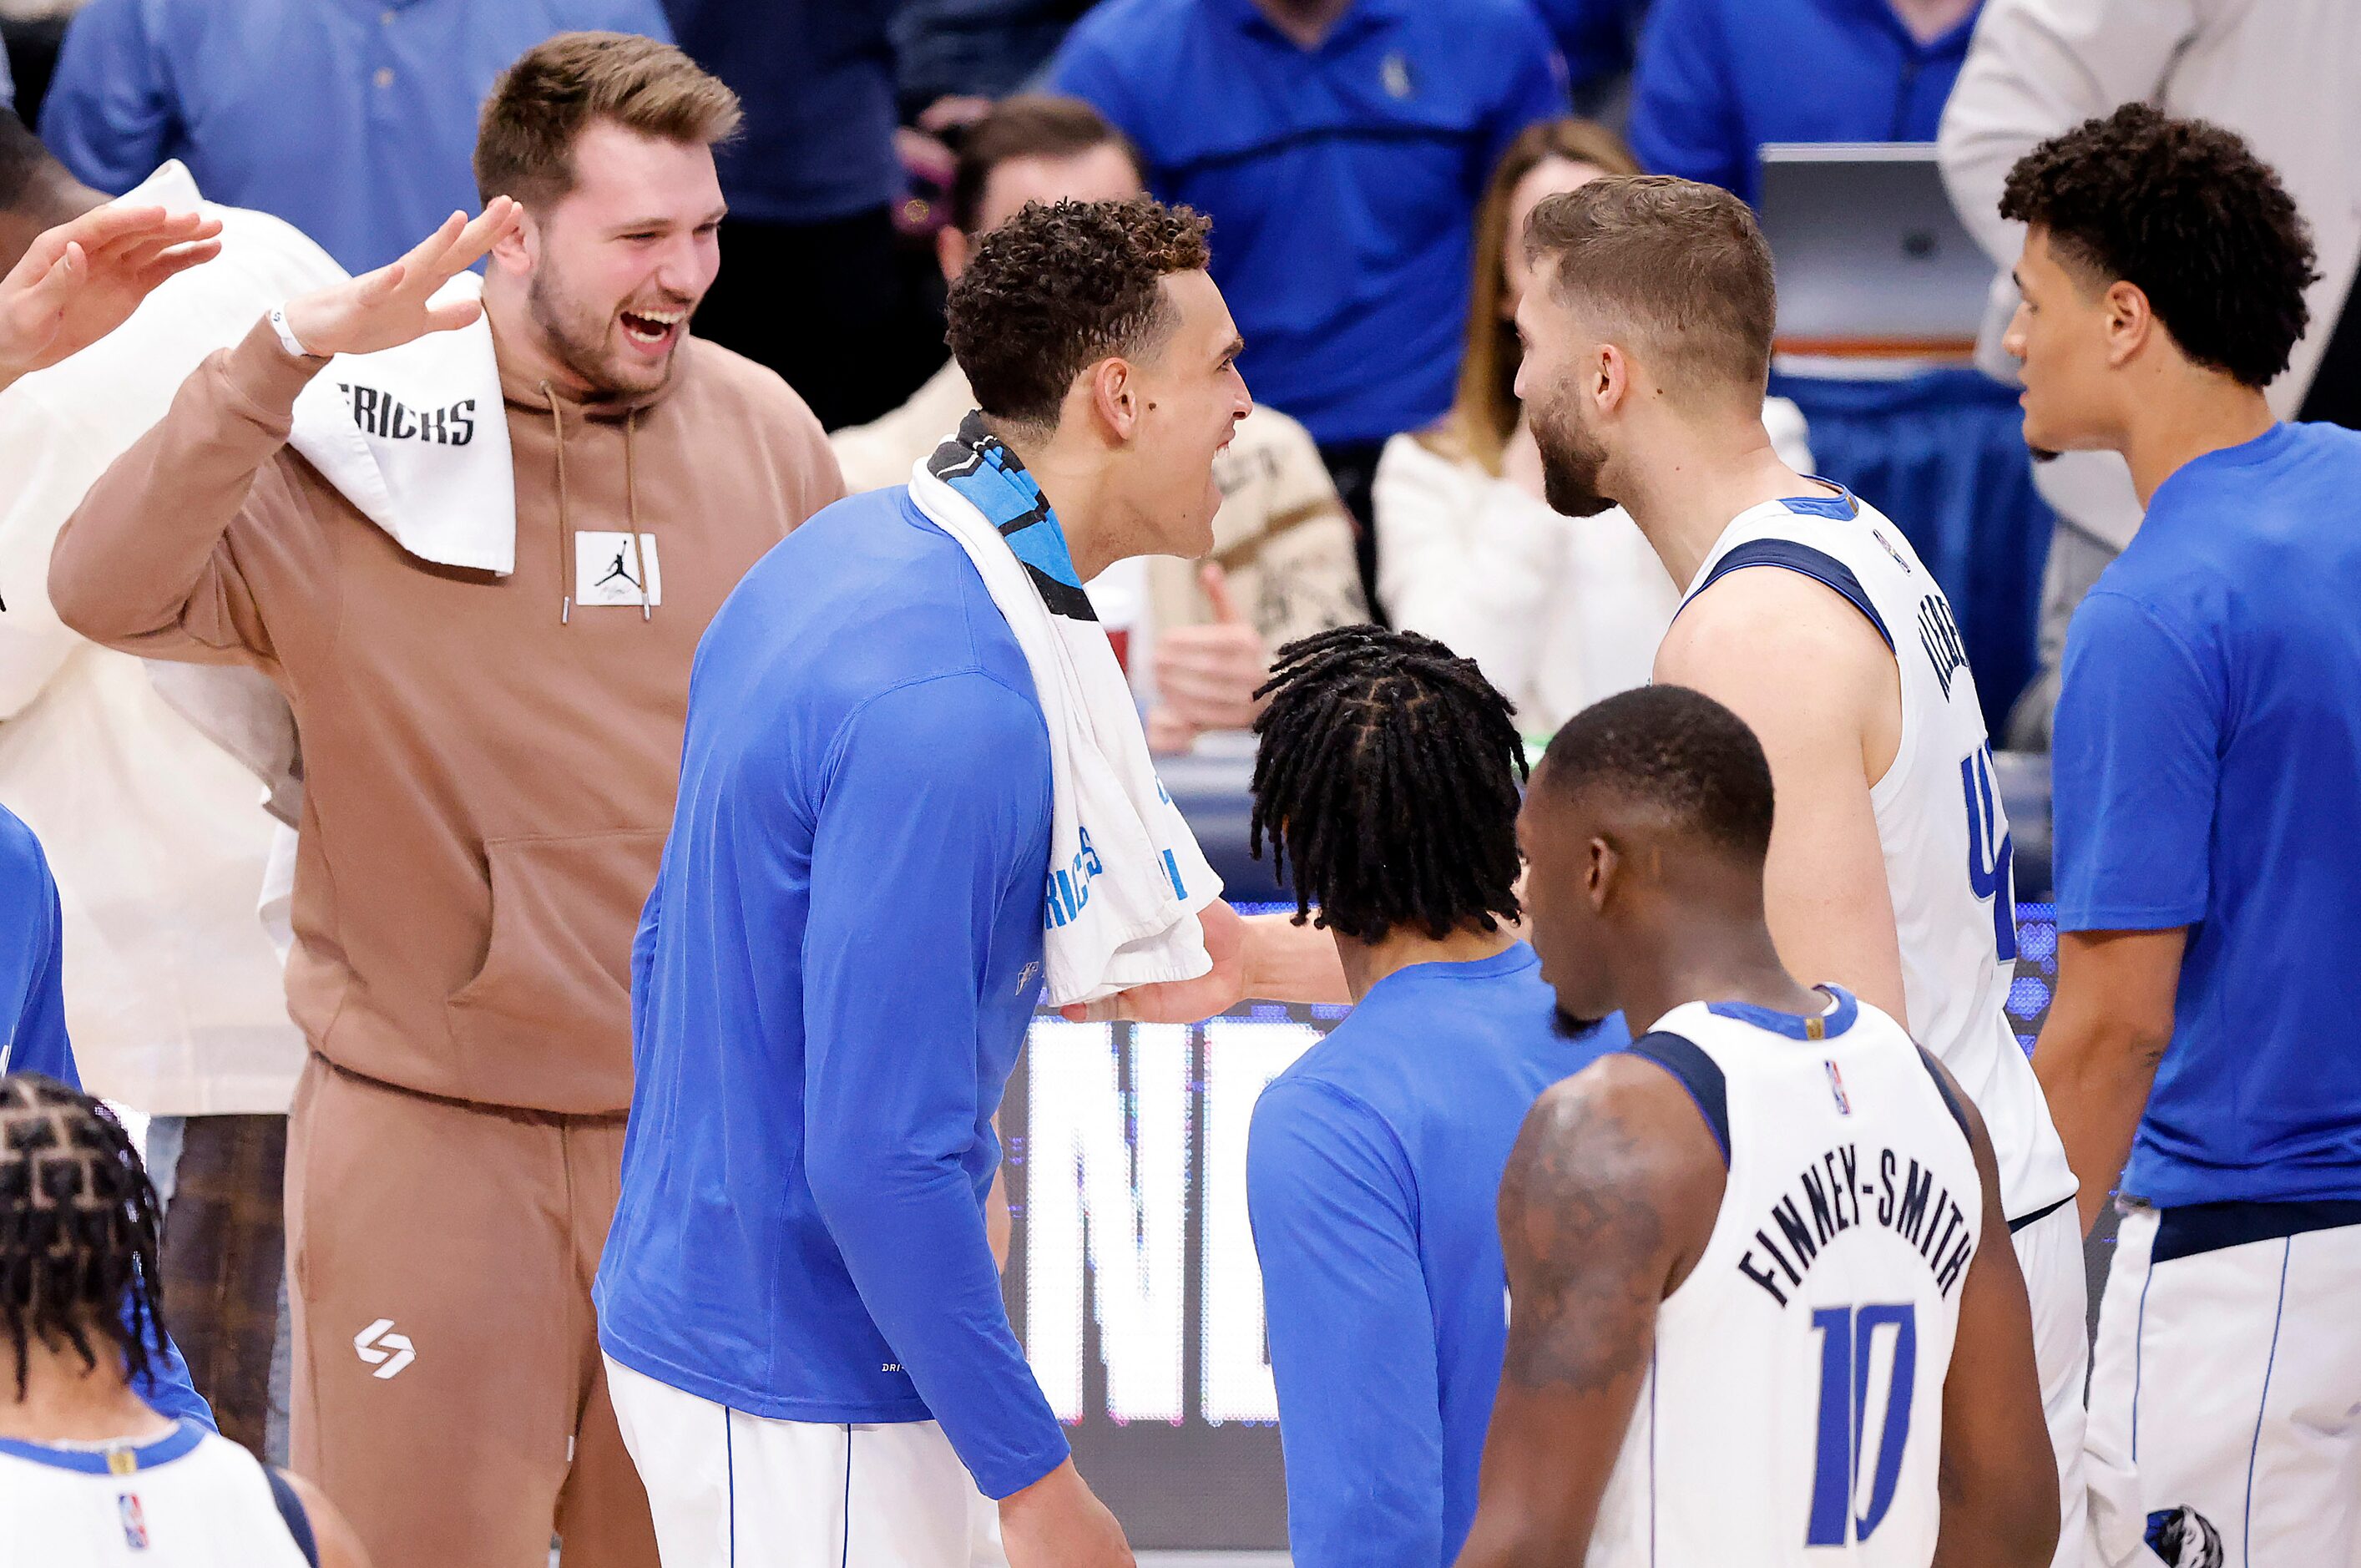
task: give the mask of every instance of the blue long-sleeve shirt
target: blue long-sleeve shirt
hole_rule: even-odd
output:
[[[433,232],[452,212],[478,205],[471,164],[479,109],[496,77],[529,48],[566,30],[602,29],[672,38],[656,0],[93,0],[72,20],[39,118],[43,140],[77,178],[112,194],[128,191],[169,158],[182,160],[210,200],[274,214],[303,231],[354,273],[391,262]]]
[[[22,820],[0,806],[0,1021],[7,1031],[0,1039],[0,1074],[35,1070],[80,1089],[81,1083],[65,1024],[62,985],[62,921],[60,894],[38,839]],[[210,1407],[194,1390],[185,1361],[169,1338],[152,1349],[148,1370],[133,1381],[134,1390],[159,1413],[173,1419],[192,1417],[212,1431],[216,1427]]]
[[[619,1202],[596,1288],[603,1347],[619,1361],[675,1387],[761,1417],[824,1423],[938,1420],[982,1489],[1001,1497],[1039,1478],[1066,1458],[1067,1442],[1011,1332],[986,1237],[983,1203],[1000,1154],[991,1125],[1040,991],[1051,769],[1046,724],[1020,648],[960,544],[918,514],[899,487],[840,501],[804,524],[745,576],[706,632],[694,666],[676,816],[634,951],[635,1084]]]
[[[1884,0],[1654,0],[1639,41],[1629,134],[1633,153],[1647,170],[1721,185],[1752,203],[1760,192],[1759,148],[1765,142],[1932,141],[1973,33],[1976,12],[1927,43],[1914,38]]]
[[[1270,1084],[1253,1113],[1247,1156],[1248,1209],[1263,1277],[1287,1481],[1290,1555],[1296,1568],[1442,1568],[1455,1560],[1474,1518],[1479,1462],[1505,1351],[1507,1280],[1495,1220],[1498,1188],[1522,1118],[1544,1089],[1629,1039],[1620,1015],[1571,1040],[1555,1030],[1555,1001],[1531,948],[1520,942],[1488,960],[1414,965],[1380,980],[1342,1025]]]

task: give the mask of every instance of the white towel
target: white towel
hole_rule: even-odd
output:
[[[1046,1002],[1052,1006],[1094,1001],[1139,984],[1201,978],[1213,968],[1196,911],[1216,898],[1222,887],[1156,774],[1132,694],[1077,575],[1053,510],[1020,462],[972,414],[955,437],[914,466],[909,491],[919,510],[957,540],[971,558],[1024,652],[1047,722],[1051,752],[1053,816],[1045,933]]]
[[[426,562],[508,575],[515,565],[516,509],[513,462],[493,339],[488,318],[481,316],[466,329],[427,334],[411,343],[369,355],[335,356],[297,398],[290,442],[355,507],[414,555]],[[482,278],[465,271],[435,292],[434,304],[481,297]]]

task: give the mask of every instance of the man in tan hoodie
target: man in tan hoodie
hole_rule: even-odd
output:
[[[631,1085],[629,948],[670,818],[695,645],[745,569],[842,487],[817,421],[777,376],[687,334],[687,320],[716,275],[721,200],[709,148],[737,126],[735,98],[672,47],[615,34],[568,34],[529,51],[493,88],[475,157],[486,213],[445,227],[393,267],[288,303],[190,378],[165,419],[112,466],[60,535],[51,564],[51,598],[67,624],[114,647],[154,657],[255,664],[281,685],[300,725],[306,776],[288,987],[313,1054],[294,1104],[286,1194],[296,1329],[292,1460],[349,1514],[379,1568],[543,1568],[555,1530],[570,1568],[657,1563],[646,1506],[604,1387],[588,1294],[613,1206]],[[489,252],[481,294],[510,450],[515,509],[504,573],[450,564],[421,541],[451,524],[448,507],[407,532],[364,483],[359,504],[288,444],[300,394],[321,372],[389,463],[482,462],[487,407],[414,408],[364,384],[365,360],[441,331],[486,332],[461,271]],[[458,503],[505,517],[506,481]]]

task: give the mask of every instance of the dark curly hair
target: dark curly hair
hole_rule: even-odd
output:
[[[2045,229],[2062,263],[2105,282],[2123,280],[2141,289],[2158,320],[2187,356],[2258,389],[2282,373],[2309,321],[2303,291],[2319,277],[2310,231],[2275,170],[2257,158],[2241,137],[2208,122],[2173,118],[2145,104],[2132,102],[2038,145],[2013,167],[2001,201],[2001,215]]]
[[[1359,624],[1317,632],[1280,648],[1271,679],[1257,693],[1269,701],[1254,726],[1260,740],[1252,781],[1251,852],[1258,859],[1267,836],[1280,872],[1292,861],[1300,925],[1318,905],[1319,925],[1356,939],[1377,943],[1397,927],[1416,927],[1437,940],[1468,926],[1489,931],[1522,914],[1514,888],[1521,867],[1514,829],[1526,761],[1511,706],[1468,661],[1437,641],[1413,633]]]
[[[159,1270],[159,1217],[156,1194],[128,1135],[110,1110],[94,1099],[43,1074],[22,1072],[0,1078],[0,1326],[16,1357],[16,1400],[26,1398],[29,1346],[73,1350],[92,1371],[100,1366],[98,1343],[109,1343],[134,1378],[148,1371],[166,1342]]]
[[[1679,827],[1760,865],[1767,853],[1773,828],[1774,797],[1771,771],[1759,740],[1743,719],[1718,701],[1694,689],[1662,684],[1636,688],[1604,699],[1576,715],[1555,733],[1543,758],[1536,790],[1567,800],[1593,787],[1660,809]]]
[[[947,297],[948,342],[985,416],[1038,431],[1055,428],[1065,396],[1081,371],[1111,356],[1135,356],[1152,351],[1174,324],[1174,311],[1159,285],[1166,275],[1207,269],[1210,220],[1186,207],[1169,208],[1145,196],[1118,202],[1031,203],[983,238]]]

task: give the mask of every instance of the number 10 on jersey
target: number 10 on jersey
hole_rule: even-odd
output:
[[[1904,1303],[1824,1308],[1812,1312],[1812,1330],[1821,1336],[1821,1369],[1814,1483],[1806,1541],[1808,1547],[1839,1546],[1869,1540],[1893,1505],[1906,1444],[1915,1382],[1916,1335],[1914,1305]],[[1882,1346],[1890,1350],[1883,1411],[1872,1429],[1869,1409],[1873,1370]],[[1864,1463],[1874,1455],[1867,1507],[1856,1514]]]

